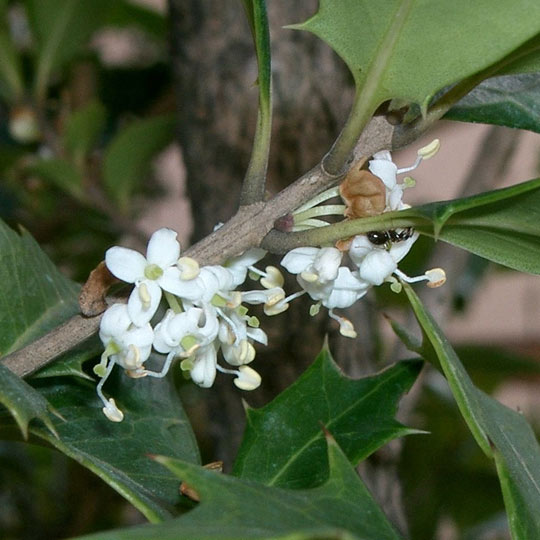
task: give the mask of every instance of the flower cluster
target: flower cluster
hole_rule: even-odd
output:
[[[110,421],[121,422],[124,416],[112,397],[107,399],[103,393],[104,384],[116,364],[132,377],[165,377],[174,359],[180,359],[180,367],[200,387],[211,387],[218,372],[234,375],[234,385],[243,390],[254,390],[262,382],[259,374],[248,365],[255,357],[254,343],[267,344],[267,335],[260,327],[257,317],[249,315],[247,305],[263,304],[265,315],[275,315],[286,310],[293,299],[307,293],[315,302],[309,313],[314,316],[323,305],[339,324],[341,335],[354,338],[356,333],[351,322],[333,310],[351,306],[372,287],[388,282],[396,293],[401,290],[401,282],[427,281],[432,288],[445,282],[444,270],[436,268],[416,277],[409,277],[398,269],[398,264],[407,254],[419,235],[411,228],[369,232],[338,242],[335,246],[295,248],[285,255],[280,264],[297,277],[301,290],[287,297],[283,289],[284,278],[276,267],[267,266],[263,271],[254,266],[265,254],[265,250],[254,248],[220,266],[201,266],[193,259],[182,255],[175,231],[164,228],[153,233],[148,245],[146,256],[124,247],[113,247],[106,252],[105,262],[111,273],[119,279],[134,286],[126,304],[115,304],[109,307],[102,318],[99,334],[105,349],[94,371],[100,378],[96,391],[104,405],[103,412]],[[361,218],[408,207],[402,200],[404,189],[415,184],[408,176],[399,184],[396,177],[417,167],[422,160],[431,157],[438,149],[438,140],[418,151],[418,158],[413,166],[401,170],[394,164],[388,151],[376,153],[369,163],[369,171],[354,167],[340,187],[328,190],[296,210],[293,215],[296,231],[329,225],[320,216],[337,215],[347,218]],[[161,354],[162,363],[160,371],[151,371],[145,365],[152,352]],[[248,276],[260,280],[262,289],[244,291],[239,289]],[[340,194],[345,205],[318,205]],[[229,367],[224,367],[217,361],[219,353]],[[346,252],[350,262],[342,264]],[[167,307],[161,308],[163,298]]]
[[[119,422],[124,417],[113,398],[106,399],[102,387],[116,364],[132,377],[165,377],[174,359],[181,359],[180,366],[200,387],[211,387],[218,371],[234,375],[234,384],[242,390],[252,390],[258,387],[261,380],[259,374],[248,365],[255,357],[254,342],[266,344],[267,338],[256,317],[249,315],[245,304],[264,304],[265,313],[270,315],[286,310],[287,304],[279,305],[285,297],[282,275],[277,268],[268,267],[263,272],[253,265],[265,255],[265,250],[254,248],[228,262],[225,266],[200,266],[193,258],[181,257],[176,231],[164,228],[153,233],[148,245],[146,257],[136,251],[121,247],[113,247],[106,252],[105,261],[110,272],[119,279],[134,285],[127,304],[115,304],[109,307],[103,316],[99,334],[105,349],[94,371],[101,379],[97,386],[97,392],[104,405],[103,411],[109,420]],[[249,291],[236,290],[246,279],[248,272],[257,277],[264,289]],[[144,366],[153,350],[165,356],[160,371],[149,370]],[[217,361],[219,351],[230,368],[222,367]],[[159,309],[163,296],[168,306],[164,314]]]
[[[410,277],[398,269],[398,264],[408,253],[419,235],[410,228],[387,231],[372,231],[338,243],[336,247],[303,247],[294,249],[285,255],[281,263],[290,273],[295,274],[302,289],[296,296],[306,293],[316,302],[310,310],[311,315],[317,313],[321,305],[329,309],[329,315],[340,323],[340,333],[347,337],[357,337],[351,321],[333,312],[337,308],[345,308],[351,306],[371,288],[389,282],[393,291],[401,291],[401,281],[410,282],[427,281],[429,287],[438,287],[446,281],[444,270],[439,268],[428,270],[422,276]],[[402,200],[404,190],[414,185],[412,178],[406,177],[402,183],[398,183],[397,177],[416,168],[422,160],[430,158],[438,151],[440,141],[436,140],[429,145],[419,150],[416,162],[410,167],[400,169],[393,163],[390,152],[382,151],[375,154],[369,162],[369,171],[359,170],[353,172],[346,187],[328,190],[296,211],[294,216],[296,231],[328,225],[318,218],[324,215],[339,214],[355,218],[371,216],[389,211],[400,210],[409,207]],[[320,203],[340,193],[346,205],[315,206]],[[345,251],[347,253],[353,270],[342,264]]]

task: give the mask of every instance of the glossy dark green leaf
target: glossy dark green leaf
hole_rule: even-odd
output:
[[[97,398],[94,382],[66,377],[41,379],[33,382],[38,390],[66,420],[53,420],[59,437],[55,438],[44,430],[31,426],[31,432],[43,438],[60,451],[73,458],[99,476],[135,506],[151,521],[158,521],[169,518],[175,514],[174,506],[180,502],[179,483],[173,475],[148,458],[149,454],[163,453],[191,462],[199,463],[199,454],[192,430],[186,417],[171,379],[132,379],[118,373],[105,388],[106,395],[112,395],[125,416],[121,423],[109,422],[102,412],[102,402]]]
[[[155,526],[144,526],[83,537],[87,540],[159,540],[233,540],[272,539],[306,540],[310,539],[331,540],[394,540],[400,538],[375,502],[341,450],[333,440],[328,441],[329,478],[324,484],[309,490],[294,490],[268,487],[258,483],[227,476],[169,458],[161,457],[155,458],[165,465],[199,494],[202,502],[186,515]]]
[[[73,112],[67,119],[62,139],[67,151],[72,155],[75,162],[80,163],[97,142],[105,126],[106,118],[106,111],[104,106],[100,102],[94,101],[87,104],[83,107]]]
[[[78,286],[63,276],[42,251],[30,235],[24,231],[19,235],[0,220],[0,319],[2,331],[0,335],[0,353],[4,355],[20,348],[57,326],[78,312]]]
[[[6,407],[15,420],[24,437],[27,438],[28,434],[28,425],[31,420],[40,419],[49,431],[48,434],[52,439],[58,436],[53,423],[49,415],[50,408],[47,400],[23,380],[13,373],[7,368],[0,364],[0,403]]]
[[[34,378],[45,378],[67,376],[71,376],[78,377],[89,380],[94,380],[83,368],[83,363],[100,355],[104,347],[96,334],[83,343],[56,358],[53,362],[42,368],[31,376]]]
[[[494,3],[489,0],[474,1],[459,0],[450,6],[445,0],[432,0],[428,3],[416,0],[392,0],[374,3],[367,0],[320,0],[318,13],[304,23],[295,27],[313,32],[328,43],[346,62],[359,88],[365,88],[361,98],[368,100],[375,107],[383,101],[396,98],[424,105],[434,93],[497,62],[540,32],[540,4],[534,0],[501,0]],[[517,12],[528,14],[524,17],[515,17]]]
[[[439,239],[465,249],[475,254],[513,269],[536,274],[540,274],[540,230],[538,226],[540,218],[540,180],[537,179],[510,187],[455,201],[436,203],[418,208],[422,214],[432,216],[435,234]]]
[[[430,346],[426,351],[425,359],[431,359],[434,352],[451,389],[462,415],[478,444],[487,456],[495,459],[500,479],[511,530],[515,539],[540,538],[540,515],[537,510],[540,506],[540,447],[532,430],[522,415],[506,407],[481,391],[472,382],[456,354],[433,318],[425,309],[411,287],[405,284],[405,290],[424,335]]]
[[[333,361],[328,350],[323,349],[314,363],[298,380],[262,409],[248,409],[246,430],[233,472],[240,477],[261,482],[267,485],[301,488],[319,484],[326,476],[326,447],[321,425],[331,431],[347,456],[354,465],[392,439],[418,431],[402,425],[394,419],[400,398],[413,384],[422,366],[420,361],[401,362],[373,376],[355,380],[344,375]]]
[[[467,122],[492,124],[540,132],[540,72],[523,74],[502,76],[489,79],[482,83],[450,109],[444,118]]]
[[[103,168],[103,181],[109,193],[122,209],[127,209],[132,193],[142,182],[149,169],[152,160],[158,152],[164,148],[172,139],[174,134],[175,120],[169,116],[159,116],[151,118],[136,120],[120,131],[113,139],[105,152]]]

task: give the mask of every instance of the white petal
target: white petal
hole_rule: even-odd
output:
[[[162,289],[181,298],[183,298],[190,300],[197,300],[201,298],[203,294],[203,291],[197,278],[190,280],[182,280],[180,276],[180,272],[178,268],[174,267],[168,267],[164,272],[162,276],[156,281]]]
[[[255,341],[264,345],[268,345],[268,339],[267,335],[262,329],[258,328],[248,328],[247,332],[247,336],[251,339]]]
[[[419,235],[417,232],[414,232],[413,236],[406,240],[401,242],[393,243],[389,251],[390,254],[396,263],[398,263],[407,255],[415,241],[418,239]]]
[[[212,345],[199,350],[196,358],[194,367],[191,369],[190,374],[193,382],[204,388],[211,387],[215,379],[216,373],[216,364],[217,360],[216,355],[216,351]]]
[[[140,285],[135,287],[130,296],[128,302],[128,313],[133,323],[137,326],[143,326],[150,322],[158,307],[162,293],[161,289],[155,281],[148,280],[144,280]],[[149,296],[149,301],[148,305],[142,302],[139,289],[139,287],[145,285]]]
[[[388,191],[386,195],[386,202],[388,209],[393,211],[401,209],[402,204],[403,190],[400,184],[396,184],[394,188]]]
[[[369,162],[369,169],[371,173],[380,178],[388,189],[393,189],[396,184],[396,176],[398,168],[393,162],[385,159],[374,159]]]
[[[319,248],[311,247],[299,247],[301,248],[296,248],[288,252],[282,260],[280,264],[293,274],[298,274],[304,271],[312,264],[320,250]]]
[[[380,285],[397,269],[397,264],[390,254],[384,250],[375,250],[367,255],[360,266],[359,271],[360,278],[373,285]]]
[[[361,280],[355,272],[351,272],[349,268],[341,266],[338,277],[335,281],[331,292],[327,298],[323,299],[322,304],[329,309],[338,308],[345,308],[350,306],[355,303],[358,299],[365,295],[370,286],[370,284],[363,280]]]
[[[154,337],[154,331],[150,324],[147,324],[141,327],[134,327],[124,334],[123,341],[126,345],[133,345],[139,348],[146,348],[152,344]]]
[[[217,278],[218,282],[218,291],[231,291],[234,287],[234,278],[232,272],[225,268],[221,266],[206,266],[206,269],[210,272]]]
[[[159,265],[163,270],[176,263],[180,255],[180,245],[176,239],[177,233],[171,229],[166,228],[162,228],[153,233],[148,244],[147,251],[147,259],[149,263]]]
[[[320,282],[327,282],[336,279],[342,258],[342,254],[338,249],[331,247],[326,248],[322,248],[316,258],[313,264],[313,268],[318,274]]]
[[[99,334],[102,341],[105,345],[111,338],[123,335],[131,324],[131,320],[128,313],[127,306],[124,304],[114,304],[105,311],[100,323],[100,332]]]
[[[353,238],[349,250],[349,255],[352,260],[356,265],[360,265],[365,256],[370,252],[377,248],[369,241],[366,235],[358,235]]]
[[[144,271],[147,264],[146,258],[139,253],[133,250],[121,247],[112,247],[106,251],[105,258],[106,265],[112,274],[118,278],[128,283],[135,283],[135,281],[144,277]]]

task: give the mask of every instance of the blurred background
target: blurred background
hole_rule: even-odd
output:
[[[163,225],[177,230],[183,247],[198,240],[235,212],[242,175],[247,165],[257,110],[256,67],[249,30],[240,1],[224,2],[217,11],[210,1],[164,0],[0,0],[0,217],[12,226],[28,229],[51,258],[72,279],[82,283],[113,243],[143,250],[149,235]],[[434,436],[415,436],[377,452],[360,471],[390,516],[415,540],[508,539],[501,496],[495,472],[475,444],[458,413],[442,377],[428,369],[403,404],[401,421],[431,432]],[[410,274],[429,266],[444,266],[449,280],[443,289],[422,291],[424,301],[443,325],[476,383],[511,407],[521,409],[536,428],[540,428],[540,279],[518,274],[452,248],[421,239],[405,263]],[[275,116],[268,194],[281,189],[319,161],[339,131],[353,97],[352,80],[340,60],[321,42],[309,34],[282,29],[283,25],[303,20],[317,9],[315,0],[295,5],[279,0],[268,3],[273,45]],[[144,521],[140,514],[90,472],[52,450],[18,442],[0,442],[0,537],[8,539],[62,538]],[[407,353],[398,346],[381,312],[411,324],[403,299],[382,288],[350,311],[361,336],[353,343],[340,337],[321,315],[308,321],[306,304],[294,306],[281,321],[265,324],[272,345],[257,355],[266,383],[248,399],[255,406],[265,403],[297,377],[315,356],[327,331],[337,362],[352,376],[368,375]],[[539,177],[540,137],[533,133],[483,125],[462,124],[445,120],[425,138],[393,156],[402,167],[414,162],[416,150],[436,137],[441,140],[441,152],[414,172],[417,187],[406,194],[410,205],[458,197]],[[208,391],[179,383],[179,389],[201,444],[204,460],[223,459],[230,464],[242,432],[242,405],[227,381]]]

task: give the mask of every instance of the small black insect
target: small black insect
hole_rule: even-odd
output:
[[[394,242],[395,243],[399,242],[404,241],[412,237],[414,230],[410,227],[397,231],[398,230],[379,231],[372,231],[368,232],[366,236],[371,243],[378,246],[382,246],[390,242]]]

